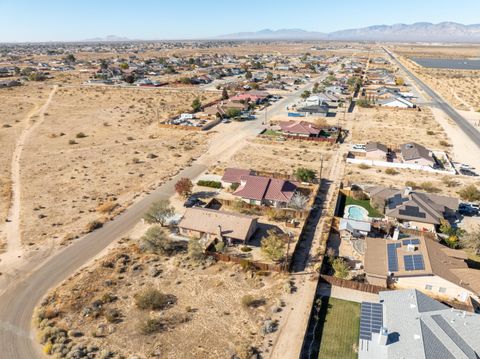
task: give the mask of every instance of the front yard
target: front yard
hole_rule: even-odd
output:
[[[329,297],[323,297],[321,300],[321,305],[319,313],[319,320],[317,332],[320,338],[319,359],[335,359],[339,358],[346,359],[356,359],[357,357],[359,334],[360,312],[360,304],[354,302],[346,301]]]

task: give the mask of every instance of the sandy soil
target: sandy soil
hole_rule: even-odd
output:
[[[152,91],[65,87],[59,89],[54,97],[44,121],[26,144],[21,162],[22,170],[22,191],[21,226],[23,243],[38,245],[47,240],[53,239],[57,242],[74,237],[85,229],[86,224],[94,220],[104,220],[121,209],[137,195],[160,183],[205,151],[207,138],[204,133],[157,128],[156,113],[161,117],[188,109],[196,93],[158,90]]]
[[[456,45],[448,44],[450,45],[421,45],[398,45],[393,47],[395,52],[405,56],[420,57],[451,58],[465,57],[470,58],[475,58],[480,56],[480,51],[477,45],[460,44]]]
[[[40,308],[43,313],[59,313],[58,317],[52,319],[56,328],[80,331],[84,335],[73,339],[75,344],[95,345],[101,350],[105,349],[127,356],[136,355],[140,358],[229,358],[240,346],[259,347],[265,337],[261,329],[266,319],[275,319],[283,314],[270,311],[271,306],[279,307],[282,288],[286,279],[280,275],[260,276],[243,272],[239,266],[208,261],[203,264],[197,264],[188,260],[185,254],[179,254],[169,257],[145,254],[138,251],[136,245],[126,244],[111,251],[92,266],[79,272],[47,295]],[[147,288],[157,288],[164,293],[175,296],[175,304],[170,308],[158,312],[138,309],[135,304],[134,295]],[[151,317],[162,317],[172,322],[167,329],[156,334],[144,335],[139,332],[139,323]],[[257,308],[247,308],[241,305],[241,297],[248,294],[260,301]],[[121,318],[116,322],[109,322],[104,316],[111,308],[121,311]],[[94,309],[94,301],[110,297],[117,298],[111,301],[104,300],[99,311]],[[101,330],[104,336],[93,336]]]
[[[37,119],[35,113],[46,100],[50,89],[48,86],[35,84],[28,84],[25,86],[16,87],[9,89],[0,89],[0,121],[0,141],[2,150],[0,152],[0,249],[5,245],[5,231],[3,228],[7,215],[11,197],[11,169],[12,157],[15,147],[17,141],[24,129],[31,122]]]
[[[303,141],[288,141],[282,142],[270,141],[262,139],[256,139],[251,141],[245,147],[236,153],[228,163],[220,163],[218,167],[228,167],[247,168],[264,171],[292,174],[297,168],[302,167],[308,168],[316,171],[320,170],[321,159],[323,155],[324,163],[324,169],[328,166],[328,162],[332,156],[336,146],[324,143],[318,143]]]
[[[351,141],[354,143],[366,143],[370,141],[377,141],[389,146],[397,147],[401,144],[409,142],[416,142],[432,150],[436,149],[447,150],[450,148],[444,144],[449,144],[449,140],[443,128],[438,124],[429,108],[422,108],[422,111],[408,110],[384,109],[375,108],[373,109],[361,109],[359,108],[355,115],[355,119],[351,123]]]

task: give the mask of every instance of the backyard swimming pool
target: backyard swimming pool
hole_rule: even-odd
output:
[[[353,220],[362,221],[369,221],[368,212],[365,208],[355,205],[349,205],[345,207],[344,216],[344,218],[353,219]]]

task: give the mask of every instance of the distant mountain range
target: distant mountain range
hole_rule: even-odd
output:
[[[88,39],[83,40],[83,41],[88,42],[115,42],[130,41],[132,40],[126,37],[122,37],[114,35],[110,35],[103,37],[99,37]]]
[[[266,29],[255,32],[243,32],[218,36],[217,39],[232,40],[333,40],[379,41],[437,42],[480,42],[480,24],[467,25],[451,22],[444,22],[436,24],[425,22],[410,24],[378,25],[363,28],[343,30],[329,33],[313,32],[300,29],[288,29],[274,30]]]

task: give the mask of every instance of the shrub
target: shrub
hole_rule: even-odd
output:
[[[223,252],[225,248],[225,243],[222,241],[221,241],[215,244],[215,251],[218,252]]]
[[[188,254],[190,258],[197,261],[203,259],[205,255],[204,252],[203,248],[198,239],[190,239],[188,245]]]
[[[371,101],[366,99],[360,99],[356,101],[356,104],[360,107],[364,108],[368,108],[372,106]]]
[[[199,180],[197,183],[198,186],[200,186],[214,188],[218,189],[222,188],[222,186],[221,182],[216,181],[204,180]]]
[[[52,349],[53,345],[51,342],[49,342],[45,344],[43,348],[43,352],[48,355],[50,355],[52,353]]]
[[[110,200],[99,205],[96,209],[96,211],[104,214],[112,212],[118,205],[119,204],[115,202]]]
[[[305,168],[301,167],[297,169],[294,174],[297,179],[303,182],[312,182],[315,178],[315,172],[312,170]]]
[[[145,251],[149,251],[158,254],[170,254],[174,248],[173,244],[164,231],[160,226],[151,226],[146,232],[140,239],[141,244],[141,248]]]
[[[108,309],[104,312],[104,316],[106,320],[110,323],[116,323],[120,320],[121,316],[121,312],[117,309],[113,308],[112,309]]]
[[[366,164],[362,163],[357,166],[361,169],[370,169],[370,166]]]
[[[103,225],[104,224],[100,221],[98,220],[94,220],[88,223],[86,228],[87,232],[91,232],[97,229],[102,227]]]
[[[368,196],[363,190],[359,189],[352,189],[351,193],[351,197],[356,200],[366,200],[369,198]]]
[[[243,246],[239,249],[243,252],[251,252],[252,250],[252,248],[247,246]]]
[[[420,188],[425,191],[429,193],[435,193],[440,191],[438,188],[433,185],[433,183],[429,182],[424,182],[420,184]]]
[[[160,310],[168,308],[176,302],[176,298],[172,295],[163,294],[163,293],[156,289],[150,288],[134,295],[136,305],[139,309],[148,310]]]
[[[69,146],[70,145],[73,145],[78,144],[75,140],[72,139],[68,141]]]
[[[480,201],[480,190],[474,185],[472,184],[465,187],[461,190],[458,192],[460,196],[463,200],[471,201]]]
[[[230,186],[230,188],[233,192],[234,191],[240,186],[240,183],[234,182],[236,183],[232,183]]]
[[[399,172],[392,168],[387,168],[385,171],[386,174],[391,175],[397,175]]]
[[[333,276],[344,279],[348,277],[349,271],[348,265],[347,264],[344,259],[340,258],[333,259],[332,266],[335,272]]]
[[[244,295],[241,299],[241,303],[244,308],[248,308],[252,306],[255,302],[255,298],[253,296],[249,295]]]
[[[148,335],[156,333],[163,331],[166,327],[166,325],[162,319],[158,318],[150,318],[146,320],[141,322],[140,321],[138,328],[141,334],[146,335]]]
[[[81,132],[80,132],[76,134],[76,138],[80,139],[83,138],[87,137],[87,135],[85,133]]]
[[[439,140],[439,144],[442,146],[447,147],[451,147],[451,144],[444,140],[441,140],[440,142]]]
[[[458,186],[458,182],[451,178],[447,176],[445,177],[443,177],[442,181],[446,186],[450,188],[450,187],[454,187]]]
[[[285,254],[285,242],[274,230],[270,230],[266,233],[269,235],[261,240],[261,249],[264,254],[270,259],[274,261],[278,261],[282,259]]]
[[[415,183],[417,182],[410,181],[406,181],[405,184],[406,187],[411,187],[409,188],[415,189],[419,188],[417,184]]]

